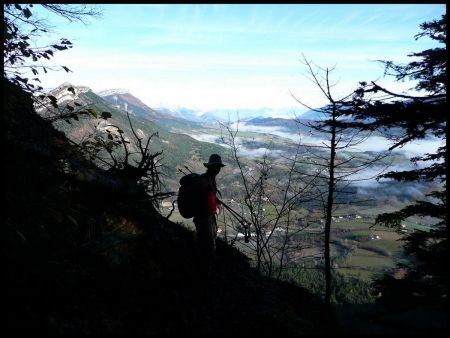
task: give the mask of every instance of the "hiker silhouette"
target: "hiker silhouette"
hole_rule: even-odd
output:
[[[207,270],[205,271],[209,276],[212,266],[216,249],[217,228],[216,215],[221,207],[216,195],[218,191],[216,181],[216,177],[224,165],[220,156],[216,154],[212,154],[207,163],[203,163],[207,169],[205,173],[201,174],[199,180],[201,195],[199,199],[200,204],[193,219],[196,230],[203,266]]]

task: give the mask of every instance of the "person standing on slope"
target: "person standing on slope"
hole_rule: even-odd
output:
[[[220,211],[221,205],[216,195],[217,191],[216,177],[224,165],[220,156],[216,154],[212,154],[209,158],[208,162],[202,164],[207,168],[206,172],[201,175],[200,186],[201,195],[199,199],[200,204],[198,210],[194,216],[193,221],[195,225],[198,240],[203,262],[208,274],[211,272],[212,265],[216,248],[217,229],[216,214]]]

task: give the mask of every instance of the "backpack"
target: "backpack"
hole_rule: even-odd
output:
[[[194,216],[199,213],[201,206],[201,175],[196,173],[191,173],[182,177],[179,182],[181,186],[178,191],[178,195],[177,199],[178,209],[182,217],[187,218],[195,217]]]

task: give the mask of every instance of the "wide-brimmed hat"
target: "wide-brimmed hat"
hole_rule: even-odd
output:
[[[208,163],[203,163],[205,167],[208,167],[216,165],[220,165],[222,167],[226,166],[222,163],[222,161],[221,157],[217,154],[212,154],[209,158],[209,159]]]

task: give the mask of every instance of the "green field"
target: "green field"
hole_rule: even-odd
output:
[[[347,268],[351,267],[355,268],[359,268],[362,270],[370,270],[375,271],[380,270],[384,268],[392,268],[396,265],[394,261],[388,257],[379,256],[370,254],[364,254],[364,251],[357,251],[356,253],[351,255],[346,258],[345,263],[341,266]]]

